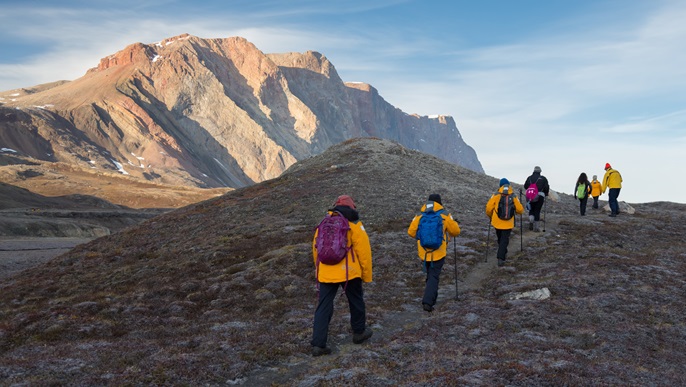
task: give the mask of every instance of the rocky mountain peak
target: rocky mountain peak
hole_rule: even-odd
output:
[[[151,44],[136,43],[100,61],[99,65],[77,80],[34,88],[35,92],[1,100],[0,111],[0,144],[38,160],[66,162],[84,168],[118,172],[133,178],[159,183],[203,187],[241,187],[276,177],[297,161],[319,154],[331,146],[354,137],[376,137],[390,139],[410,148],[423,151],[478,172],[483,170],[473,149],[465,144],[452,118],[445,116],[430,117],[408,114],[388,104],[372,85],[343,82],[332,63],[320,52],[265,54],[243,37],[209,39],[183,34]],[[39,143],[41,147],[25,145]]]

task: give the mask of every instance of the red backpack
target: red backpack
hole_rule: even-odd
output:
[[[343,215],[336,211],[331,214],[327,214],[325,218],[321,221],[317,228],[318,232],[315,244],[317,251],[317,261],[329,265],[333,265],[337,264],[345,258],[349,249],[347,241],[347,233],[350,229],[348,221]]]
[[[327,214],[317,227],[318,232],[315,241],[315,246],[317,251],[316,272],[316,277],[318,282],[319,264],[336,265],[344,259],[346,259],[346,284],[343,289],[347,288],[348,274],[348,264],[347,255],[348,251],[353,251],[348,245],[347,235],[350,228],[348,221],[339,211],[334,211],[330,214]],[[354,263],[354,252],[352,258]]]

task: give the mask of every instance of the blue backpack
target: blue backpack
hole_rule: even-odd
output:
[[[443,227],[443,219],[441,215],[445,210],[439,210],[438,212],[434,212],[433,207],[434,203],[431,202],[426,204],[426,209],[420,218],[416,237],[419,241],[421,246],[426,250],[435,250],[441,247],[445,237]]]

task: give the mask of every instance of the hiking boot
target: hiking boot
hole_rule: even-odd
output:
[[[497,266],[500,267],[504,266],[505,262],[505,260],[499,259],[498,258]]]
[[[540,230],[539,221],[535,221],[533,227],[533,231],[536,232],[540,232]]]
[[[612,213],[608,216],[611,217],[615,217],[618,215],[614,213]]]
[[[434,308],[433,307],[433,306],[429,304],[423,303],[422,305],[424,310],[428,312],[432,312]]]
[[[529,225],[529,230],[532,231],[533,231],[534,227],[534,226],[533,222],[530,222]]]
[[[327,347],[323,347],[313,346],[312,349],[312,356],[314,357],[331,354],[331,348]]]
[[[353,343],[356,344],[360,344],[362,343],[368,339],[373,335],[373,331],[369,328],[365,328],[365,332],[357,334],[353,334]]]

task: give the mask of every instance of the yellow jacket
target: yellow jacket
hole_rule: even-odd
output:
[[[515,217],[507,220],[501,219],[499,218],[497,213],[498,203],[500,199],[500,195],[503,191],[504,186],[499,188],[498,193],[494,194],[489,200],[486,205],[486,216],[491,219],[491,224],[494,228],[502,230],[506,229],[510,229],[514,228],[515,224]],[[521,214],[524,212],[524,208],[516,195],[513,199],[516,214]],[[510,195],[514,195],[514,193],[510,193]]]
[[[609,168],[605,173],[603,178],[602,191],[603,194],[609,187],[610,189],[617,188],[621,188],[622,178],[620,173],[616,170]]]
[[[443,232],[448,234],[444,239],[441,247],[435,250],[427,252],[421,245],[419,240],[417,240],[418,255],[421,260],[432,261],[437,261],[445,258],[447,251],[447,244],[450,236],[455,237],[459,235],[461,231],[459,225],[453,218],[451,214],[447,214],[444,212],[440,214],[443,219]],[[416,238],[419,222],[422,216],[423,215],[418,215],[413,218],[408,229],[408,235],[413,238]],[[442,205],[434,201],[434,211],[437,212],[444,209]],[[422,212],[426,211],[426,204],[421,207]]]
[[[591,195],[592,197],[596,197],[601,195],[602,191],[602,184],[597,180],[593,180],[591,183],[591,190],[592,188]]]
[[[363,282],[372,282],[372,254],[369,239],[365,229],[361,221],[349,222],[350,229],[348,232],[348,246],[353,246],[348,253],[348,257],[335,265],[319,264],[317,270],[317,281],[325,283],[341,283],[347,280],[357,278],[361,278]],[[318,233],[318,229],[315,233],[312,243],[313,259],[315,266],[317,266],[317,261],[316,238]],[[347,262],[347,279],[346,276],[346,260]],[[329,214],[333,213],[329,210]]]

